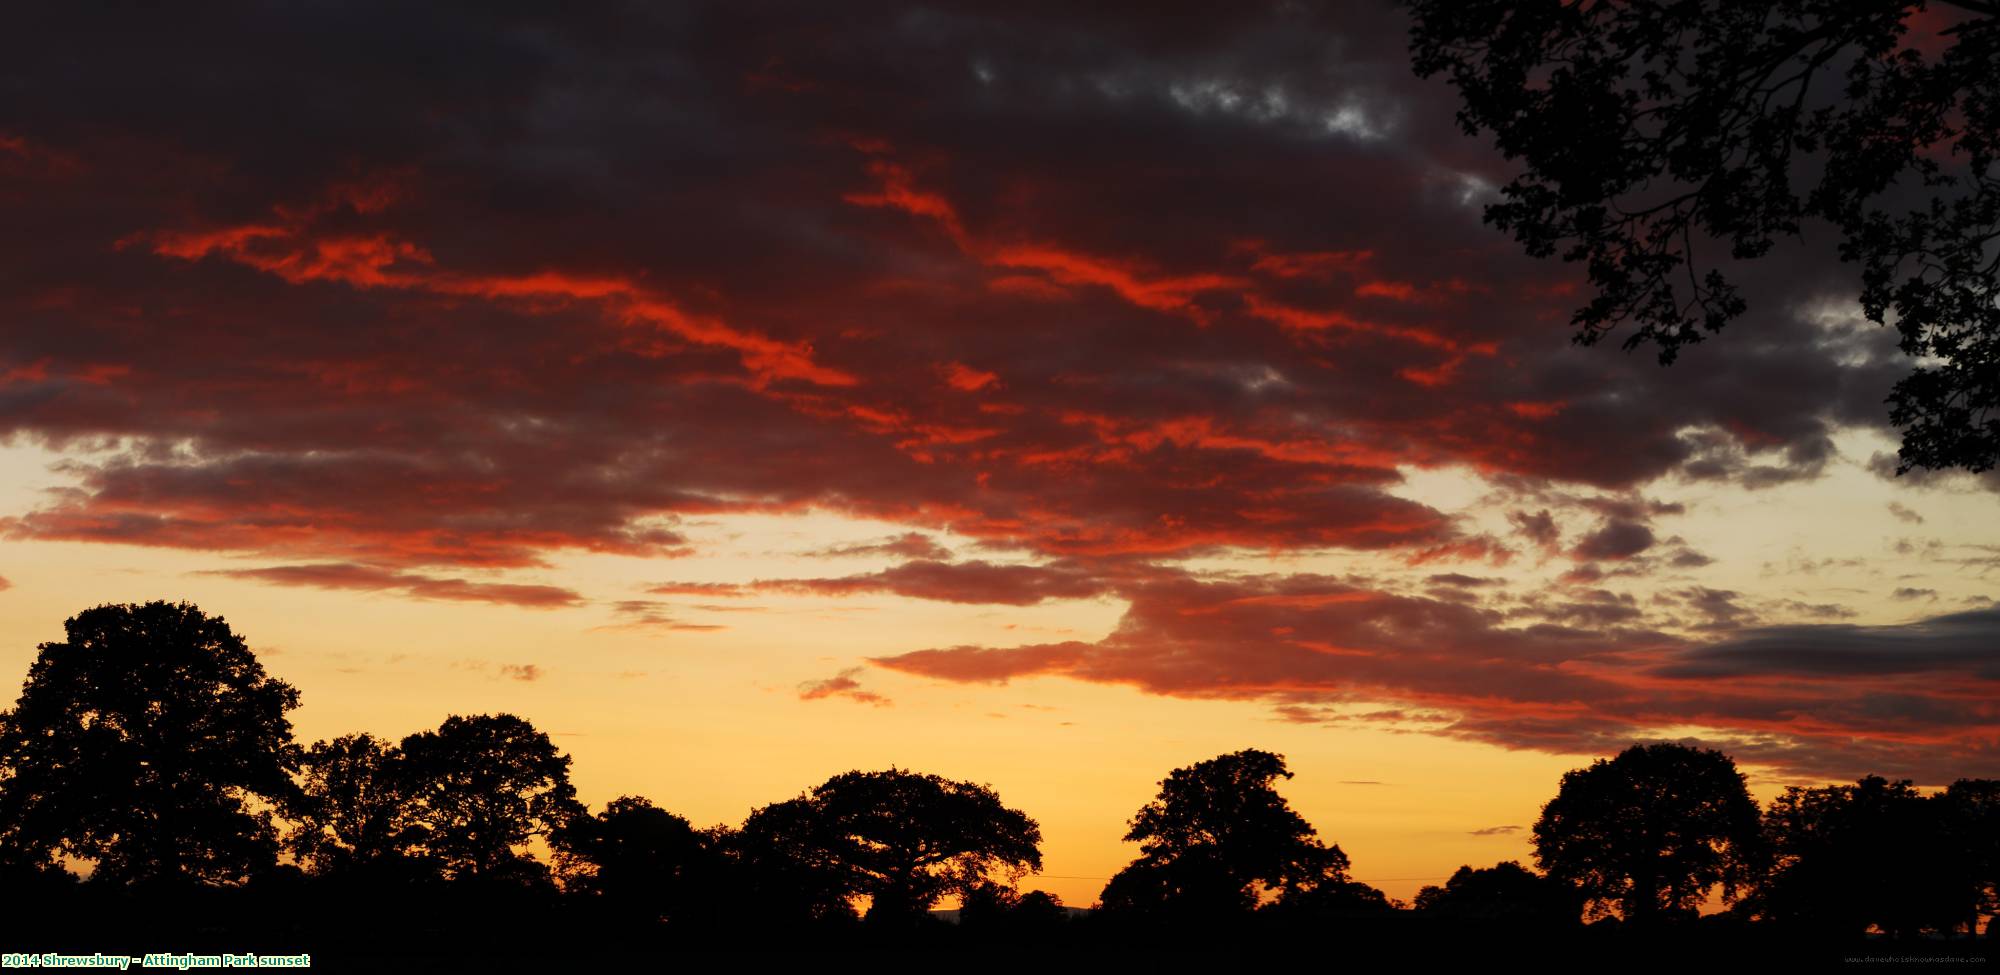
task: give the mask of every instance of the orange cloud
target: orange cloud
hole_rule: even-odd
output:
[[[1211,273],[1184,275],[1156,275],[1123,263],[1043,245],[1024,245],[998,248],[986,258],[989,263],[1007,267],[1037,269],[1045,272],[1058,283],[1069,285],[1089,285],[1107,288],[1136,306],[1161,311],[1190,314],[1201,320],[1201,311],[1193,306],[1194,299],[1205,292],[1240,288],[1246,284],[1243,278]]]
[[[355,563],[317,563],[230,570],[206,570],[204,574],[251,580],[278,585],[381,592],[390,591],[418,599],[484,602],[531,608],[561,608],[581,605],[581,597],[572,590],[556,586],[506,583],[477,583],[458,578],[443,578]]]
[[[849,668],[830,678],[800,683],[797,696],[803,701],[821,700],[837,697],[843,697],[856,702],[881,707],[889,706],[893,703],[882,695],[865,690],[855,678],[861,672],[860,668]]]
[[[998,382],[998,375],[993,372],[978,370],[959,362],[948,362],[941,367],[947,385],[955,389],[966,392],[976,392],[994,385]]]

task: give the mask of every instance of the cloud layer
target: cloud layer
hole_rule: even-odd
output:
[[[1576,275],[1522,258],[1479,225],[1479,207],[1504,166],[1454,130],[1449,92],[1410,79],[1397,12],[1342,4],[1161,11],[1044,4],[681,5],[542,12],[492,4],[132,11],[118,32],[60,4],[28,11],[0,47],[10,107],[0,139],[0,261],[0,433],[64,451],[68,488],[0,523],[15,538],[123,543],[257,557],[263,567],[228,572],[264,582],[548,608],[579,604],[578,592],[517,576],[570,551],[698,559],[688,521],[719,513],[830,512],[903,524],[906,534],[810,554],[898,559],[884,570],[725,584],[664,584],[647,595],[872,594],[1005,606],[1097,597],[1130,601],[1119,630],[1103,642],[930,649],[879,663],[953,681],[1058,674],[1170,694],[1265,699],[1299,720],[1333,720],[1362,698],[1397,701],[1407,727],[1528,747],[1589,748],[1661,726],[1702,722],[1801,768],[1932,755],[1991,760],[1993,665],[1942,633],[1981,627],[1946,617],[1911,628],[1765,629],[1726,592],[1666,594],[1667,609],[1587,587],[1708,560],[1664,536],[1634,490],[1669,474],[1743,491],[1819,476],[1838,427],[1875,425],[1898,364],[1889,336],[1797,311],[1830,290],[1827,266],[1803,256],[1749,283],[1758,312],[1728,350],[1691,349],[1678,367],[1565,344]],[[1205,578],[1183,568],[1196,555],[1333,551],[1437,566],[1429,591],[1311,575]],[[1486,535],[1411,495],[1401,470],[1461,464],[1529,497],[1507,538]],[[1570,558],[1570,589],[1500,595],[1474,575],[1521,558]],[[613,626],[690,629],[666,602],[624,599]],[[1549,507],[1590,511],[1596,526],[1565,539]],[[847,673],[800,690],[869,700]],[[935,532],[977,549],[958,560]]]

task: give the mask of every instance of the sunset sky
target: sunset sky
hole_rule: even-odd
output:
[[[1046,889],[1082,906],[1136,853],[1119,836],[1168,770],[1246,747],[1285,754],[1292,805],[1354,859],[1353,875],[1403,899],[1462,865],[1530,858],[1527,829],[1565,771],[1644,739],[1694,740],[1734,755],[1758,795],[1877,773],[1935,786],[2000,767],[2000,476],[1897,476],[1883,397],[1910,364],[1856,306],[1857,276],[1822,233],[1744,272],[1751,314],[1663,369],[1649,351],[1571,345],[1569,312],[1587,298],[1575,267],[1531,260],[1479,218],[1510,166],[1454,122],[1454,92],[1410,75],[1403,16],[1389,5],[1008,3],[574,5],[531,15],[504,3],[125,9],[114,24],[66,3],[15,9],[0,57],[0,680],[14,681],[74,612],[106,601],[187,600],[224,617],[304,703],[292,716],[302,742],[358,730],[399,738],[457,713],[514,712],[555,736],[588,803],[639,793],[701,825],[731,822],[848,769],[896,766],[987,783],[1043,826]]]

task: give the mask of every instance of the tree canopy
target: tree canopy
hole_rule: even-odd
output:
[[[1947,848],[1972,897],[1968,906],[1968,922],[1976,924],[1979,915],[2000,914],[2000,779],[1959,779],[1932,800],[1940,805],[1939,816],[1948,839]]]
[[[152,602],[90,608],[65,621],[66,641],[41,644],[16,707],[0,715],[0,837],[10,849],[7,860],[47,864],[62,854],[94,861],[93,878],[122,882],[239,883],[275,863],[279,845],[271,807],[291,801],[297,754],[287,713],[298,705],[298,691],[267,675],[246,644],[220,617],[209,617],[192,605]]]
[[[846,861],[843,846],[824,835],[816,808],[807,796],[765,805],[753,811],[738,830],[725,830],[720,838],[734,881],[733,900],[758,903],[773,917],[787,924],[855,920],[854,898],[861,893],[861,885]]]
[[[1419,911],[1442,917],[1473,921],[1533,925],[1575,925],[1584,907],[1576,892],[1564,884],[1531,871],[1512,859],[1487,868],[1459,867],[1442,886],[1426,886],[1419,891],[1413,906]]]
[[[999,938],[1016,939],[1046,937],[1058,932],[1069,920],[1069,913],[1058,897],[1040,890],[1021,893],[1012,887],[996,883],[982,883],[961,895],[959,921],[962,928]]]
[[[1942,795],[1925,796],[1907,780],[1893,781],[1870,775],[1851,785],[1789,789],[1765,811],[1765,830],[1773,856],[1771,873],[1758,889],[1756,901],[1761,916],[1842,936],[1857,936],[1872,927],[1904,936],[1927,930],[1947,933],[1974,920],[1988,900],[1979,861],[1981,849],[1992,850],[1992,820],[1966,816],[1966,797],[1990,791],[1993,784],[1962,780]]]
[[[1761,847],[1759,812],[1732,760],[1719,752],[1670,743],[1632,746],[1617,756],[1564,774],[1556,797],[1546,804],[1532,832],[1537,863],[1548,876],[1577,888],[1599,915],[1614,906],[1627,922],[1648,923],[1689,915],[1719,883],[1728,902],[1756,875]]]
[[[298,823],[287,842],[301,864],[322,875],[357,871],[378,872],[416,870],[414,851],[424,838],[409,772],[400,749],[368,734],[353,734],[315,743],[302,757],[303,783],[293,814]]]
[[[1728,266],[1766,257],[1785,238],[1804,241],[1814,222],[1834,229],[1842,260],[1859,264],[1860,309],[1875,323],[1893,322],[1914,365],[1889,395],[1889,420],[1903,431],[1899,468],[1989,470],[2000,460],[2000,167],[2000,4],[1962,0],[1915,31],[1927,4],[1902,0],[1674,0],[1636,4],[1603,0],[1407,0],[1413,19],[1410,50],[1419,76],[1444,75],[1463,97],[1458,119],[1467,133],[1491,132],[1501,152],[1526,166],[1486,211],[1487,221],[1511,233],[1529,254],[1583,263],[1595,294],[1572,315],[1578,342],[1591,343],[1624,325],[1626,348],[1654,344],[1663,363],[1749,310]]]
[[[1012,880],[1041,866],[1039,825],[1022,812],[1004,806],[996,793],[987,786],[892,768],[876,772],[854,771],[836,775],[799,798],[759,809],[746,821],[738,844],[750,846],[750,856],[803,890],[870,899],[869,919],[880,920],[919,916],[947,894],[967,894],[998,872]],[[818,911],[838,911],[820,898]]]
[[[1292,777],[1281,755],[1247,749],[1177,769],[1161,782],[1158,796],[1135,814],[1125,840],[1140,843],[1140,856],[1109,881],[1100,900],[1112,911],[1224,914],[1253,910],[1267,894],[1298,898],[1323,888],[1345,890],[1349,860],[1339,847],[1321,844],[1313,827],[1297,814],[1274,788],[1275,780]]]
[[[507,714],[456,716],[396,744],[360,733],[294,748],[286,716],[298,694],[262,673],[239,638],[192,606],[156,603],[93,608],[68,621],[68,641],[43,645],[17,707],[0,715],[0,884],[18,926],[64,940],[99,936],[114,915],[133,938],[197,929],[254,937],[279,931],[368,955],[435,944],[443,931],[501,950],[596,943],[652,955],[663,945],[740,948],[749,937],[789,946],[930,947],[1159,945],[1158,937],[1283,937],[1407,948],[1407,938],[1459,932],[1471,946],[1521,934],[1535,943],[1609,944],[1576,922],[1617,910],[1648,950],[1672,943],[1862,945],[1877,932],[1913,947],[1991,927],[2000,854],[2000,782],[1965,778],[1934,794],[1872,775],[1850,786],[1790,789],[1761,814],[1726,755],[1679,744],[1640,745],[1567,774],[1533,830],[1539,874],[1511,861],[1458,872],[1418,893],[1414,912],[1348,875],[1348,856],[1321,839],[1275,788],[1292,775],[1281,755],[1249,749],[1173,770],[1128,825],[1140,855],[1105,885],[1098,910],[1073,916],[1053,894],[1015,889],[1023,874],[1041,867],[1039,826],[986,786],[898,769],[840,774],[795,798],[755,809],[738,829],[703,829],[639,796],[620,796],[591,817],[568,782],[569,759],[526,719]],[[1652,922],[1690,916],[1718,884],[1730,916],[1656,937]],[[955,894],[960,924],[925,923],[925,911]],[[300,870],[277,861],[281,816]],[[68,858],[93,860],[91,878],[79,882]]]
[[[709,840],[684,818],[660,808],[643,797],[625,796],[611,800],[597,816],[576,817],[554,840],[565,890],[602,899],[612,910],[657,921],[684,922],[697,913],[705,900],[713,900],[719,892],[708,887],[714,880]]]
[[[585,813],[569,780],[570,759],[557,750],[547,735],[522,718],[509,714],[450,716],[437,729],[405,737],[400,747],[423,853],[435,859],[448,879],[538,882],[548,880],[548,868],[522,849],[534,838],[550,839]]]

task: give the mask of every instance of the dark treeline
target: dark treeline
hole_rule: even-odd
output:
[[[1292,774],[1280,756],[1250,749],[1174,769],[1129,825],[1139,856],[1108,881],[1091,912],[1020,884],[1041,867],[1039,826],[985,786],[899,769],[849,772],[753,812],[739,825],[702,828],[640,796],[619,797],[593,813],[575,798],[566,758],[543,733],[513,714],[454,716],[396,743],[357,733],[302,747],[291,735],[297,690],[269,677],[225,622],[184,603],[91,608],[67,622],[67,640],[42,645],[15,709],[0,714],[0,890],[12,908],[3,951],[313,953],[316,968],[351,963],[385,970],[465,960],[501,967],[682,952],[852,949],[1236,952],[1314,944],[1378,961],[1559,951],[1631,957],[1760,957],[1796,960],[1892,955],[1984,956],[1995,908],[2000,782],[1964,779],[1933,795],[1873,776],[1848,786],[1790,790],[1761,810],[1726,755],[1680,744],[1639,745],[1566,775],[1534,828],[1535,869],[1513,862],[1464,867],[1405,906],[1350,876],[1350,858],[1289,807],[1274,785]],[[950,899],[960,904],[952,924],[933,910]]]

